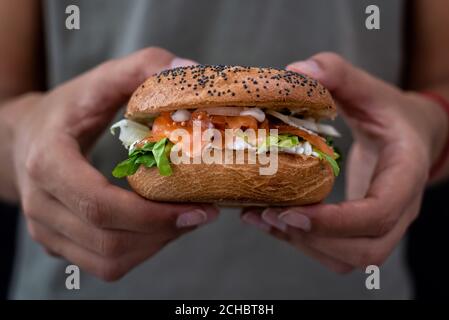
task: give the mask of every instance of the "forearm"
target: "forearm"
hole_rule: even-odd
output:
[[[26,113],[26,109],[30,107],[33,100],[37,98],[40,94],[25,94],[13,99],[4,101],[0,103],[0,201],[5,201],[11,203],[17,203],[19,200],[14,163],[14,155],[13,148],[15,141],[15,131],[19,124],[22,118]]]
[[[405,84],[408,90],[419,92],[426,91],[435,93],[449,101],[449,62],[447,58],[449,51],[449,42],[445,41],[449,35],[449,21],[447,17],[449,13],[449,3],[445,1],[415,0],[409,4],[411,8],[411,17],[407,32],[409,32],[406,61],[407,59]],[[422,104],[427,107],[422,114],[421,122],[425,123],[426,119],[433,118],[428,129],[431,133],[432,151],[432,166],[440,157],[448,137],[448,115],[440,105],[432,99],[425,98]],[[432,178],[431,182],[441,181],[449,177],[449,162],[445,163]]]
[[[422,124],[423,129],[422,134],[428,135],[430,157],[429,180],[430,184],[440,182],[449,178],[449,158],[446,154],[445,148],[448,143],[449,133],[449,115],[447,110],[437,101],[427,96],[421,94],[418,92],[425,92],[434,93],[446,100],[449,101],[449,82],[442,82],[429,86],[418,87],[414,90],[419,93],[412,95],[418,99],[422,99],[422,103],[418,105],[421,110],[417,110],[418,121]],[[440,163],[443,158],[444,162]]]

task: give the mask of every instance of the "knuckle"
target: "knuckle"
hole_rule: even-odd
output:
[[[80,213],[85,220],[95,226],[100,228],[104,227],[106,223],[106,219],[105,215],[102,211],[98,200],[94,195],[89,197],[83,197],[78,200],[78,209]]]
[[[99,240],[98,244],[99,250],[102,256],[109,258],[116,258],[122,255],[125,251],[125,247],[123,242],[121,238],[114,235],[112,235],[108,233],[102,233]]]
[[[117,263],[113,260],[105,260],[101,265],[98,271],[98,277],[104,281],[108,282],[112,282],[120,280],[126,273],[126,271],[119,267]]]
[[[312,217],[312,225],[318,231],[325,235],[333,235],[347,232],[348,228],[345,210],[340,204],[332,204],[332,210],[330,210],[331,214],[327,214],[316,217]]]
[[[382,220],[381,218],[377,224],[377,227],[375,233],[376,236],[380,237],[384,236],[390,232],[394,227],[396,223],[396,219],[392,218],[392,216],[388,214],[384,214]]]
[[[28,175],[30,177],[34,180],[38,180],[41,175],[41,173],[43,170],[43,162],[42,159],[44,158],[39,156],[40,152],[35,150],[37,149],[36,148],[32,148],[29,153],[25,160],[25,171]]]

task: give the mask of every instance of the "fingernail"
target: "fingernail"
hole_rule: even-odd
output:
[[[207,215],[205,211],[198,209],[196,209],[182,214],[177,218],[176,223],[177,228],[181,228],[195,226],[205,223],[207,220]]]
[[[316,78],[321,74],[322,70],[318,64],[318,63],[313,60],[304,60],[306,61],[302,61],[296,62],[287,66],[287,69],[291,69],[295,71],[309,75]]]
[[[298,228],[304,231],[310,231],[311,229],[311,223],[310,219],[306,216],[296,211],[291,210],[287,210],[279,215],[279,219],[281,220],[288,225],[293,227]]]
[[[264,231],[268,232],[270,229],[270,225],[265,222],[262,220],[260,215],[256,213],[251,212],[247,212],[249,213],[245,213],[242,217],[242,220],[246,223]]]
[[[171,62],[170,68],[184,67],[193,65],[197,65],[198,63],[192,60],[180,58],[181,57],[175,57]]]
[[[267,208],[262,213],[262,218],[265,222],[278,229],[282,231],[286,231],[287,227],[287,226],[283,221],[279,220],[278,215],[279,209]]]

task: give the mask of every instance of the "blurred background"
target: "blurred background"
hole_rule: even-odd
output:
[[[413,279],[414,291],[414,298],[420,300],[428,300],[443,299],[447,297],[447,289],[449,286],[449,278],[445,273],[445,253],[440,251],[441,245],[439,244],[449,243],[449,234],[446,229],[449,224],[449,216],[446,202],[449,191],[449,183],[440,185],[431,188],[425,193],[421,214],[409,230],[407,241],[407,262]],[[2,223],[0,226],[0,250],[2,258],[0,264],[0,299],[6,299],[13,265],[14,251],[17,221],[18,209],[9,205],[0,203],[0,210],[2,218]]]

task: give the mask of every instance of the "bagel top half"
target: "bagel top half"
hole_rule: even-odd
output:
[[[336,115],[336,107],[328,90],[316,80],[297,72],[267,68],[246,67],[238,66],[218,66],[196,65],[167,70],[149,78],[134,92],[127,106],[126,117],[135,120],[143,119],[160,112],[187,109],[227,106],[248,106],[261,107],[276,110],[289,109],[305,116],[317,119],[326,118],[334,119]]]

